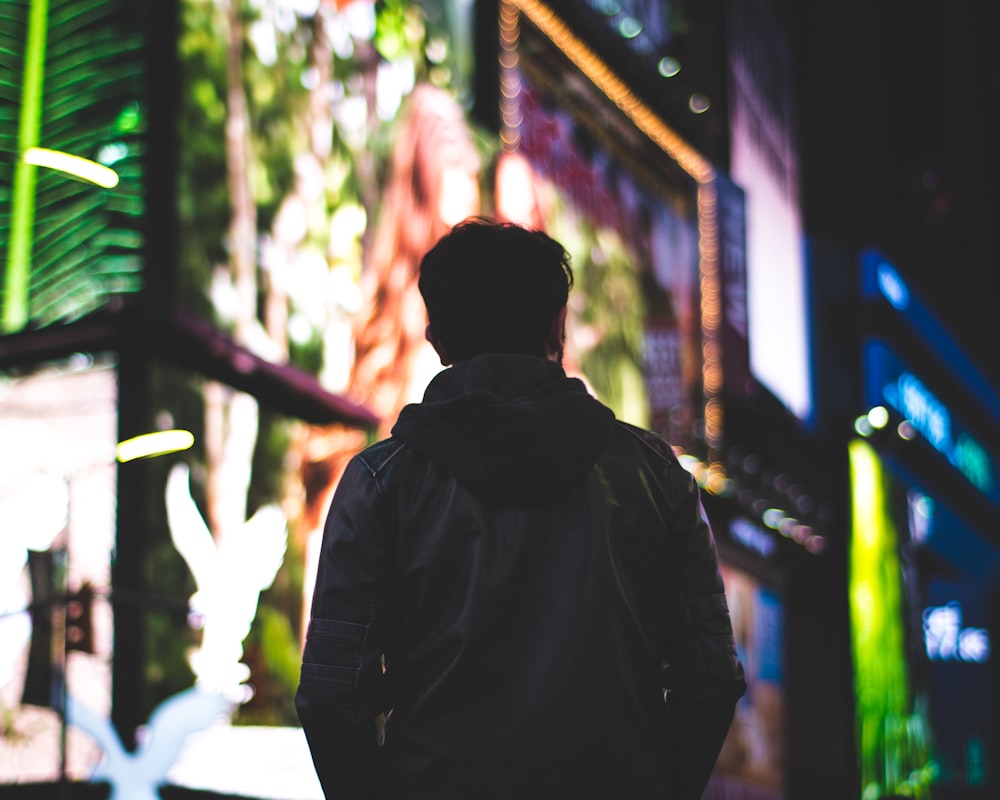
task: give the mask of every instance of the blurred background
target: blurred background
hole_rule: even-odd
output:
[[[421,255],[458,220],[482,214],[546,230],[569,249],[575,272],[565,366],[621,418],[663,434],[699,482],[718,543],[740,651],[750,682],[705,798],[996,798],[1000,779],[1000,673],[990,645],[1000,617],[1000,358],[1000,317],[993,308],[998,204],[993,104],[999,95],[984,9],[973,3],[851,2],[824,7],[778,0],[0,0],[0,275],[0,795],[7,797],[209,797],[308,800],[322,797],[292,705],[322,521],[347,459],[387,431],[441,367],[426,342],[416,272]]]
[[[1000,368],[995,347],[998,337],[989,279],[998,245],[995,217],[1000,203],[994,190],[1000,165],[994,146],[998,127],[990,108],[1000,90],[998,72],[990,66],[988,31],[979,4],[963,2],[946,7],[932,2],[905,3],[883,0],[873,3],[844,3],[824,14],[792,2],[784,4],[796,66],[806,209],[815,227],[864,241],[888,242],[906,260],[907,276],[994,381]]]

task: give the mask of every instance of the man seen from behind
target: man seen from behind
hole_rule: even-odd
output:
[[[620,421],[561,368],[567,299],[574,278],[563,246],[541,232],[476,218],[457,226],[425,255],[418,285],[428,310],[428,337],[447,368],[432,380],[421,403],[404,407],[390,436],[351,460],[328,511],[296,704],[322,787],[329,799],[466,800],[694,800],[702,794],[744,688],[713,538],[694,481],[661,438]]]

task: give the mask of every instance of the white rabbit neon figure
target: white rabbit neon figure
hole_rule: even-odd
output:
[[[287,542],[286,519],[277,505],[263,506],[254,513],[241,530],[228,537],[218,547],[191,495],[187,465],[177,463],[171,471],[166,486],[167,516],[173,543],[187,563],[196,583],[196,591],[189,600],[191,613],[203,632],[201,645],[189,658],[198,685],[209,690],[219,691],[237,702],[246,702],[252,690],[243,684],[249,676],[249,668],[242,662],[243,644],[257,611],[260,592],[270,587],[283,560]]]
[[[67,702],[67,722],[89,733],[102,749],[103,757],[91,776],[91,780],[111,783],[110,800],[158,800],[157,787],[164,783],[186,737],[231,714],[235,706],[250,699],[253,690],[244,683],[249,676],[249,668],[241,662],[244,642],[256,613],[260,592],[271,585],[282,562],[287,544],[286,519],[276,505],[262,507],[246,522],[242,530],[218,548],[190,493],[188,467],[177,463],[170,472],[166,488],[167,517],[173,543],[190,568],[198,588],[188,601],[192,617],[203,630],[201,646],[189,656],[196,679],[195,686],[169,697],[154,710],[147,725],[139,733],[139,744],[134,753],[126,752],[111,722],[70,696]]]

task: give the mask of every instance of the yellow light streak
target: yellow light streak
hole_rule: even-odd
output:
[[[113,188],[119,183],[119,177],[115,170],[88,159],[60,151],[44,148],[32,147],[25,151],[22,159],[25,163],[49,168],[63,172],[72,176],[105,188]]]
[[[192,433],[186,430],[175,429],[144,434],[119,442],[116,447],[116,460],[123,463],[141,458],[163,455],[188,449],[194,444],[194,437]]]

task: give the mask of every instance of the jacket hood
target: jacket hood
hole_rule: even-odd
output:
[[[391,434],[406,442],[483,501],[503,505],[539,505],[557,500],[582,481],[606,448],[614,420],[613,412],[590,396],[581,380],[567,377],[559,364],[535,357],[487,354],[463,361],[437,375],[428,386],[422,403],[409,405],[402,410]]]

